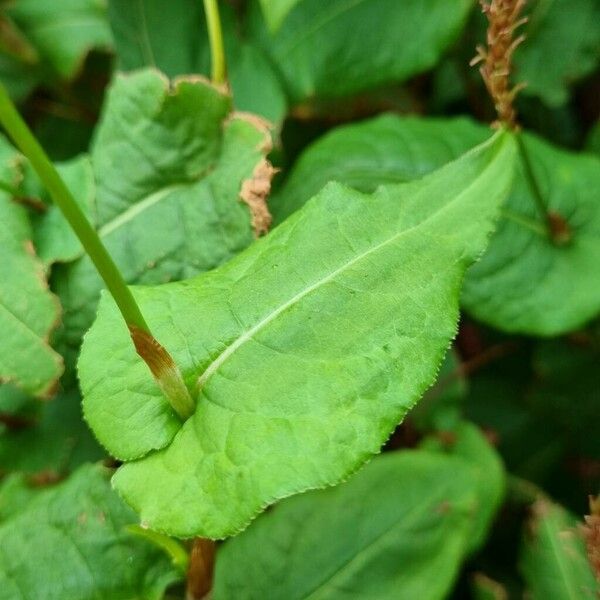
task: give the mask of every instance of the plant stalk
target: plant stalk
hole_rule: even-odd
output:
[[[193,413],[194,405],[180,373],[169,353],[156,341],[119,269],[106,249],[97,233],[88,220],[47,155],[15,107],[4,86],[0,83],[0,122],[21,152],[26,156],[49,193],[53,201],[57,205],[82,244],[115,301],[128,327],[137,352],[149,367],[158,384],[176,412],[184,419]]]
[[[214,85],[222,85],[227,83],[226,63],[222,30],[217,0],[203,0],[207,24],[211,55],[211,79]]]
[[[193,542],[190,557],[187,578],[187,589],[186,600],[201,600],[207,598],[212,587],[215,558],[215,542],[205,538],[196,538]]]

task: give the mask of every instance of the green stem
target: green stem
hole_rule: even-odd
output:
[[[150,330],[120,272],[93,228],[42,148],[16,109],[8,95],[4,86],[0,84],[0,122],[20,150],[29,160],[54,202],[58,206],[92,260],[113,297],[127,324],[133,325],[149,334]]]
[[[211,78],[213,83],[217,85],[221,85],[226,83],[226,66],[223,37],[221,24],[218,7],[217,0],[203,0],[206,17],[211,53]]]
[[[549,211],[534,172],[528,152],[520,132],[516,131],[514,134],[516,139],[520,157],[524,168],[526,178],[531,191],[538,211],[543,221],[546,234],[550,240],[554,239],[551,224]]]

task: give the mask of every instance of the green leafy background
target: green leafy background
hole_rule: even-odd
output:
[[[123,272],[159,340],[175,358],[195,403],[195,413],[184,423],[176,416],[132,346],[126,329],[93,266],[24,156],[0,137],[0,599],[169,599],[186,597],[186,560],[195,536],[225,539],[217,544],[213,599],[427,599],[596,598],[598,588],[584,539],[588,499],[600,490],[599,406],[600,316],[600,3],[596,0],[530,0],[525,43],[516,51],[513,80],[528,83],[516,100],[524,145],[546,210],[559,216],[568,234],[559,244],[553,240],[521,154],[508,133],[491,138],[494,112],[478,73],[467,64],[485,37],[485,19],[470,0],[220,0],[230,91],[209,85],[210,53],[202,2],[195,0],[7,0],[0,3],[0,78]],[[266,196],[275,230],[257,241],[248,199],[257,194],[259,209]]]

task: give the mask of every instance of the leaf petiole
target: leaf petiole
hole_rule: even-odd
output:
[[[211,54],[211,79],[213,84],[220,85],[225,84],[227,80],[226,69],[226,63],[222,30],[218,7],[217,0],[203,0],[207,24]]]

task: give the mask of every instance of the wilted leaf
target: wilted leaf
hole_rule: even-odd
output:
[[[107,470],[99,466],[88,465],[82,467],[65,482],[49,489],[33,494],[19,490],[27,485],[14,479],[9,489],[0,488],[0,511],[4,517],[0,524],[0,599],[5,600],[28,600],[32,598],[64,600],[132,598],[160,599],[168,585],[181,577],[164,554],[149,543],[127,532],[125,526],[135,522],[135,515],[110,489]],[[2,510],[5,493],[10,495],[11,511]]]
[[[509,600],[508,593],[502,584],[490,578],[484,574],[478,572],[473,576],[471,588],[473,600]]]
[[[261,517],[246,531],[225,543],[218,554],[213,594],[215,599],[251,599],[294,600],[298,599],[339,600],[349,598],[442,600],[447,597],[464,556],[470,532],[470,520],[476,508],[475,485],[471,471],[460,459],[421,451],[404,451],[386,454],[376,459],[348,481],[332,489],[314,491],[285,500]]]
[[[108,297],[101,302],[98,319],[86,336],[79,364],[85,415],[101,442],[118,458],[137,461],[122,466],[114,478],[115,486],[151,527],[182,536],[224,537],[242,529],[267,503],[296,492],[339,482],[372,455],[429,385],[456,329],[457,299],[464,271],[483,251],[497,211],[510,184],[513,156],[512,137],[504,134],[419,182],[383,188],[371,197],[335,184],[328,186],[298,214],[223,267],[189,281],[152,288],[133,288],[153,331],[173,356],[197,402],[196,413],[182,425],[135,353],[119,314]]]

